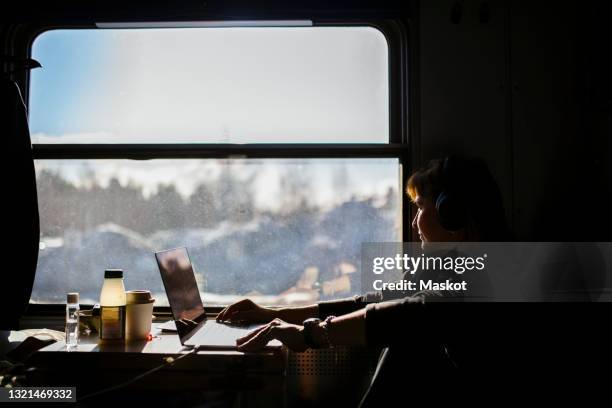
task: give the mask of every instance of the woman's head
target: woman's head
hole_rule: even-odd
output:
[[[419,209],[412,223],[413,228],[417,229],[421,240],[425,242],[456,241],[508,241],[511,236],[507,227],[501,195],[497,185],[484,161],[479,159],[451,156],[444,159],[436,159],[431,161],[424,167],[412,174],[407,183],[406,192]]]

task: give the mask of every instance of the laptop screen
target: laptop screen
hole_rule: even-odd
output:
[[[206,319],[205,312],[195,278],[194,272],[186,248],[178,248],[159,252],[155,254],[168,299],[181,341],[184,341],[191,336],[199,324]]]

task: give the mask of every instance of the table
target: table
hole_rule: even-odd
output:
[[[121,394],[123,398],[127,396],[137,397],[141,403],[143,396],[156,395],[152,398],[158,403],[165,396],[173,396],[189,394],[237,397],[241,406],[249,405],[284,406],[287,354],[284,348],[255,353],[210,350],[193,353],[129,385]],[[161,323],[154,323],[152,328],[153,340],[121,343],[99,343],[97,335],[82,336],[78,347],[72,351],[67,351],[64,342],[54,343],[38,351],[27,361],[27,365],[36,367],[28,376],[30,386],[77,386],[77,398],[129,380],[164,363],[166,357],[176,358],[188,352],[181,345],[177,334],[162,332],[156,327]]]

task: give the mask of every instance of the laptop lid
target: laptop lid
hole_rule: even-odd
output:
[[[206,321],[206,315],[197,285],[193,268],[186,248],[183,247],[157,252],[155,254],[169,303],[176,325],[177,331],[182,345],[193,336]]]

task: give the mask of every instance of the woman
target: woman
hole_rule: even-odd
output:
[[[242,300],[222,310],[217,317],[217,321],[269,322],[260,328],[237,340],[239,351],[253,351],[261,349],[272,339],[277,339],[296,352],[309,348],[325,348],[335,345],[381,347],[385,348],[370,389],[362,401],[362,405],[378,403],[406,385],[406,373],[412,368],[440,373],[449,368],[476,364],[477,358],[472,352],[477,347],[473,344],[464,345],[459,334],[469,330],[478,330],[482,322],[474,323],[457,303],[435,302],[448,294],[432,290],[417,292],[400,300],[384,301],[367,304],[365,295],[303,307],[272,309],[259,306],[249,300]],[[413,174],[408,181],[406,191],[418,209],[412,224],[423,244],[431,242],[508,241],[511,237],[506,225],[500,191],[483,160],[450,156],[442,160],[434,160]]]

